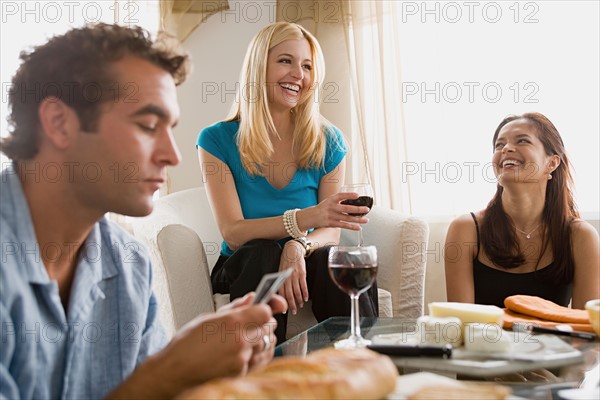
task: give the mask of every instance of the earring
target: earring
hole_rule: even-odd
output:
[[[548,174],[548,175],[547,179],[550,180],[552,179],[552,174]]]

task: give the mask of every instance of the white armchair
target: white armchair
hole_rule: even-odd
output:
[[[222,240],[210,208],[204,188],[196,188],[173,193],[157,200],[152,214],[147,217],[134,219],[132,225],[135,236],[147,244],[153,263],[153,284],[160,308],[160,317],[168,335],[172,336],[179,328],[199,314],[213,311],[228,300],[228,295],[213,295],[210,282],[210,271],[218,258]],[[370,222],[364,226],[364,244],[375,244],[378,249],[379,265],[378,278],[380,317],[415,318],[423,314],[424,289],[426,254],[429,230],[425,221],[375,205],[369,215]],[[297,315],[289,317],[287,335],[291,337],[316,323],[309,306],[305,306]],[[356,232],[343,230],[341,242],[345,244],[356,243]]]

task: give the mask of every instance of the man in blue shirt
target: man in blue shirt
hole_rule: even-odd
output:
[[[168,344],[158,321],[156,301],[151,288],[151,269],[149,259],[141,244],[103,216],[108,212],[141,217],[152,212],[152,194],[165,182],[166,168],[181,161],[172,133],[179,116],[175,87],[185,79],[189,59],[164,38],[152,43],[146,31],[102,24],[70,31],[21,56],[23,62],[13,79],[9,95],[11,132],[0,144],[0,149],[14,162],[0,174],[0,343],[0,398],[120,398],[169,397],[214,377],[240,374],[271,359],[274,340],[272,312],[284,312],[286,302],[276,297],[269,306],[250,306],[251,296],[234,303],[226,310],[194,320]]]

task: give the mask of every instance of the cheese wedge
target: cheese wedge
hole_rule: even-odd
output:
[[[436,317],[456,317],[460,319],[463,324],[476,323],[493,323],[502,326],[503,320],[503,310],[500,308],[495,306],[464,303],[452,302],[433,302],[429,304],[429,315]]]
[[[421,344],[434,345],[444,345],[449,344],[453,346],[460,346],[462,343],[462,323],[460,319],[455,317],[435,317],[427,315],[426,316],[422,316],[417,319],[417,328],[419,335]]]
[[[498,325],[490,323],[486,324],[478,323],[466,324],[465,331],[464,346],[466,350],[477,352],[507,352],[511,350],[512,344],[511,340],[506,332]]]

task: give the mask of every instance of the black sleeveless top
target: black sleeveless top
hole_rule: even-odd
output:
[[[566,307],[570,302],[572,295],[572,282],[567,284],[557,284],[548,279],[548,274],[557,268],[556,264],[552,262],[546,267],[530,273],[512,273],[487,266],[479,260],[480,241],[479,226],[475,214],[471,213],[476,226],[477,234],[477,253],[473,261],[474,297],[474,303],[479,304],[495,305],[504,309],[504,299],[509,296],[518,294],[536,296],[549,300],[555,303]]]

